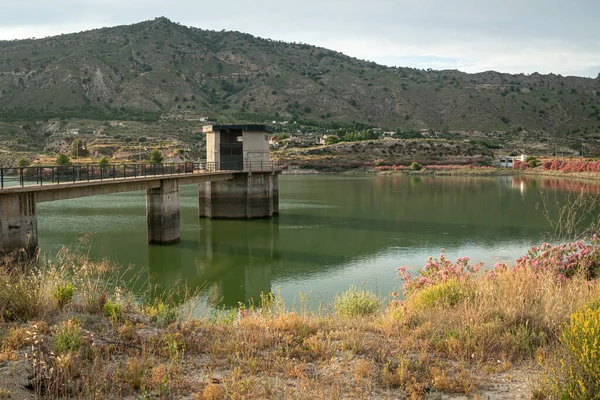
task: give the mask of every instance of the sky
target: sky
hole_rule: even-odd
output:
[[[0,40],[49,36],[111,26],[130,24],[163,16],[187,26],[213,30],[233,30],[276,40],[306,43],[338,51],[351,56],[390,66],[441,69],[456,69],[470,73],[491,70],[509,73],[553,73],[597,78],[600,72],[600,0],[302,0],[219,0],[0,0]]]

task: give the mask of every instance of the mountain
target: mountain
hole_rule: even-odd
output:
[[[438,71],[388,67],[349,57],[337,52],[305,44],[289,43],[258,38],[244,33],[225,31],[217,32],[182,26],[163,17],[132,25],[101,29],[40,39],[0,41],[0,122],[43,120],[54,118],[125,119],[150,122],[182,114],[216,119],[223,122],[236,121],[295,120],[334,125],[338,123],[359,123],[391,129],[436,129],[498,131],[543,131],[552,136],[589,135],[600,131],[600,78],[563,77],[559,75],[521,74],[515,75],[492,72],[469,74],[453,70]]]

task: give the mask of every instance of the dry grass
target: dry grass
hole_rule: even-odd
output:
[[[356,314],[313,312],[302,306],[296,311],[288,310],[277,295],[265,295],[258,306],[225,312],[213,318],[184,320],[175,305],[161,301],[144,305],[117,288],[111,266],[66,254],[59,264],[28,273],[18,269],[0,272],[0,302],[4,324],[1,357],[7,363],[27,356],[34,373],[33,387],[39,397],[123,398],[131,396],[173,398],[187,395],[200,399],[291,398],[422,398],[427,391],[475,395],[489,389],[486,382],[490,377],[508,373],[519,364],[547,360],[549,366],[561,351],[563,330],[573,313],[600,298],[600,284],[578,277],[559,281],[554,274],[535,273],[525,268],[501,271],[492,279],[484,276],[463,282],[453,282],[413,293],[405,301],[394,300],[385,310],[377,309],[380,303],[370,292],[358,296],[338,296],[361,306]],[[73,286],[73,300],[57,302],[56,287]],[[105,313],[106,303],[121,307],[119,318]],[[368,312],[363,312],[363,299],[368,299]],[[540,388],[537,393],[551,393]]]

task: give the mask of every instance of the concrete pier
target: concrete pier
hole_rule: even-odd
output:
[[[199,185],[199,216],[216,219],[242,219],[269,218],[278,212],[278,184],[277,175],[270,172],[251,172],[247,174],[240,174],[228,181],[210,182]]]
[[[178,243],[180,240],[180,219],[179,196],[179,187],[177,179],[162,179],[160,187],[147,189],[146,200],[146,207],[148,231],[148,243],[155,244],[167,244]]]
[[[36,204],[35,193],[16,193],[12,194],[0,194],[0,245],[1,253],[7,254],[23,250],[30,257],[34,256],[38,246]]]

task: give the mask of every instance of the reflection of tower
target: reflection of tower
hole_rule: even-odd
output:
[[[204,250],[196,259],[198,273],[196,283],[208,289],[209,301],[213,306],[236,306],[240,303],[247,303],[252,298],[255,304],[259,303],[261,293],[268,293],[271,289],[271,266],[276,256],[278,240],[278,220],[263,220],[245,221],[223,220],[214,221],[202,219],[200,235]]]

